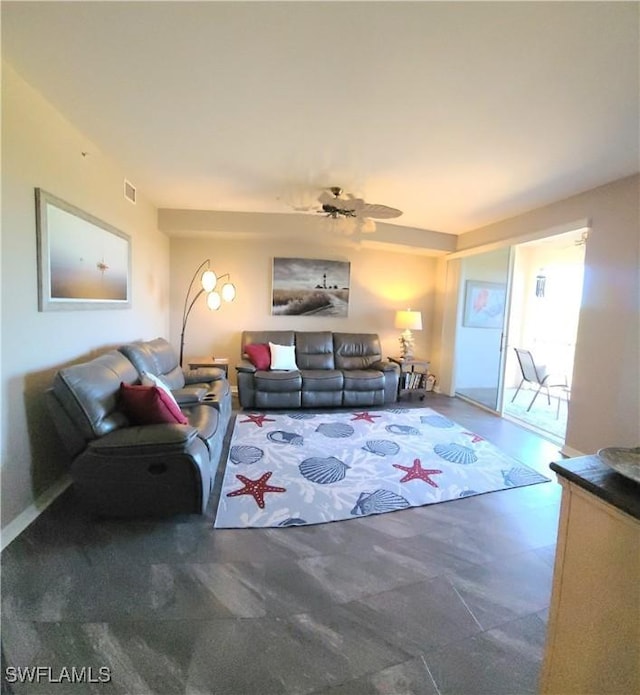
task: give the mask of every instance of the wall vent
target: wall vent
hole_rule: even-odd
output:
[[[132,183],[125,179],[124,182],[124,197],[132,203],[136,205],[136,200],[137,192],[135,187]]]

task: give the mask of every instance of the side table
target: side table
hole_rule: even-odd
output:
[[[407,394],[411,395],[414,394],[418,395],[422,401],[427,393],[427,384],[428,370],[430,363],[428,360],[416,357],[412,358],[407,358],[400,356],[389,356],[388,359],[400,366],[400,377],[398,391],[398,399]]]
[[[194,358],[188,361],[189,369],[206,368],[215,367],[223,370],[227,379],[228,377],[229,362],[227,358],[201,357],[203,358]]]

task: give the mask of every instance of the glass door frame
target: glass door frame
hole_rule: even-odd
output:
[[[474,404],[479,407],[502,416],[504,403],[504,387],[507,357],[506,348],[508,344],[509,326],[511,307],[513,276],[515,264],[515,248],[512,244],[488,249],[478,250],[460,255],[457,260],[460,260],[460,271],[458,279],[458,308],[454,340],[454,367],[452,390],[455,395]],[[463,321],[465,306],[466,283],[467,279],[464,270],[464,259],[476,257],[501,250],[507,248],[507,262],[505,270],[505,294],[503,318],[498,349],[498,360],[495,407],[477,400],[458,391],[459,385],[459,371],[457,367],[460,347],[459,341],[460,331],[463,327]]]

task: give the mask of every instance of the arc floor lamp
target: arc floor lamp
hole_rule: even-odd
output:
[[[236,288],[230,281],[230,276],[228,273],[218,276],[214,271],[210,269],[211,262],[208,258],[197,268],[192,278],[185,298],[183,310],[179,360],[181,368],[183,364],[184,339],[188,318],[195,303],[201,295],[206,293],[206,301],[208,308],[212,311],[216,311],[220,308],[222,301],[229,302],[233,301],[236,296]],[[201,271],[203,271],[200,280],[201,287],[190,302],[190,299],[195,281]],[[229,280],[222,285],[219,292],[216,289],[218,282],[226,277]]]

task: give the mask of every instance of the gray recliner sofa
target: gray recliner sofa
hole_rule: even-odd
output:
[[[303,408],[343,406],[360,407],[386,404],[397,401],[399,373],[399,365],[383,359],[378,334],[360,333],[285,331],[243,331],[241,339],[242,361],[236,365],[239,403],[244,408]],[[257,369],[248,358],[245,348],[249,344],[270,343],[294,347],[297,370],[279,371]]]
[[[223,370],[215,367],[192,369],[184,369],[180,366],[177,355],[170,343],[161,337],[153,340],[130,343],[117,348],[121,353],[131,361],[140,375],[146,372],[158,377],[169,386],[176,400],[181,407],[189,407],[203,402],[219,410],[225,422],[229,419],[231,412],[231,402],[230,387]]]
[[[110,351],[90,361],[63,368],[55,375],[52,386],[46,393],[47,404],[55,425],[72,460],[70,472],[78,497],[88,510],[100,516],[124,517],[159,516],[180,513],[204,513],[211,492],[231,409],[229,384],[221,370],[204,370],[180,375],[175,371],[177,360],[170,345],[162,339],[145,343],[137,343]],[[141,373],[134,362],[125,355],[145,356],[144,368],[154,368],[166,378],[163,368],[168,367],[177,388],[174,394],[185,397],[180,407],[189,424],[132,424],[120,403],[120,384],[140,385]],[[186,395],[179,392],[186,388]]]

